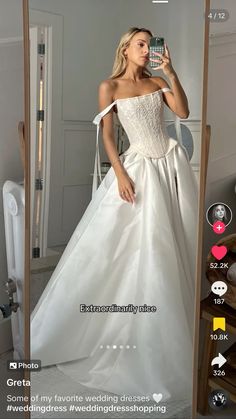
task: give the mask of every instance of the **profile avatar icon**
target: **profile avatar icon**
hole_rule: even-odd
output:
[[[213,227],[216,223],[221,224],[221,223],[225,225],[225,227],[229,225],[232,220],[232,212],[229,206],[224,203],[218,202],[216,203],[215,203],[209,207],[206,214],[206,218],[209,224]]]

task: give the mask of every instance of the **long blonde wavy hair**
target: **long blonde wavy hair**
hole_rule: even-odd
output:
[[[108,78],[113,79],[118,78],[118,77],[123,75],[125,72],[127,64],[126,62],[126,58],[124,54],[125,49],[128,47],[133,36],[140,32],[145,32],[149,34],[152,38],[153,35],[149,29],[143,28],[132,27],[124,34],[122,36],[116,51],[114,65],[113,63],[113,68],[111,76]],[[152,73],[146,68],[145,67],[142,74],[151,77]]]

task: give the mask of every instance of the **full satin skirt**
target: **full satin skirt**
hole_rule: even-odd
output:
[[[163,400],[191,397],[193,338],[194,292],[194,263],[196,255],[197,184],[185,150],[172,139],[172,148],[163,158],[149,158],[132,151],[121,156],[125,168],[135,183],[136,200],[134,204],[128,203],[120,198],[113,167],[107,174],[76,228],[32,315],[31,328],[31,359],[42,359],[42,366],[57,365],[60,370],[83,385],[117,394],[142,395],[163,394]],[[80,304],[100,306],[110,306],[114,304],[121,306],[156,306],[156,312],[122,312],[84,313],[80,311]]]

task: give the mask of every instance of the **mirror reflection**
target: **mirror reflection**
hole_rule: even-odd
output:
[[[42,359],[42,372],[32,374],[32,392],[51,395],[56,405],[55,393],[105,395],[106,406],[129,406],[129,402],[139,401],[157,415],[167,412],[170,418],[178,411],[189,412],[191,407],[194,298],[198,191],[197,181],[199,176],[203,54],[204,2],[191,2],[183,0],[166,5],[137,1],[69,1],[65,2],[30,0],[31,117],[32,225],[31,302],[32,310],[31,333],[31,359]],[[71,393],[60,383],[62,377],[70,385]],[[80,403],[86,410],[88,403],[84,398]],[[51,389],[51,380],[56,383],[57,391]],[[191,19],[191,36],[186,22]],[[180,6],[184,13],[178,13]]]

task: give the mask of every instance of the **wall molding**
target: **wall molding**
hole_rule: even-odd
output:
[[[211,160],[211,147],[210,152],[208,166],[207,178],[207,182],[211,183],[221,181],[229,176],[235,175],[235,179],[236,181],[235,167],[236,155],[236,151],[225,154]],[[232,32],[213,34],[211,35],[209,40],[211,48],[214,48],[210,54],[214,54],[215,59],[224,60],[225,57],[230,57],[235,56],[236,52],[236,31]],[[213,129],[214,127],[212,123],[212,136],[214,131]],[[220,154],[223,154],[223,148]],[[211,124],[211,120],[209,123]]]
[[[0,45],[3,44],[1,45],[8,44],[14,44],[23,43],[23,38],[19,37],[14,37],[10,38],[0,38]]]
[[[208,182],[211,182],[210,183],[222,180],[227,177],[233,175],[235,175],[235,183],[236,181],[235,165],[236,157],[236,153],[232,153],[234,154],[229,154],[225,156],[209,161],[208,168]]]
[[[235,43],[236,41],[236,32],[232,32],[230,33],[214,34],[210,35],[209,42],[210,47],[212,46],[216,46],[226,44]]]
[[[86,169],[86,168],[91,166],[91,173],[93,169],[96,147],[96,126],[92,122],[84,121],[77,122],[73,121],[69,122],[62,121],[61,125],[63,142],[64,149],[63,154],[64,158],[63,163],[63,186],[88,185],[92,184],[92,178]],[[75,148],[86,155],[78,154],[78,158],[80,157],[83,159],[81,163],[85,170],[81,171],[79,167],[76,170],[76,164],[74,160],[74,154]],[[104,157],[103,147],[101,147],[101,158]],[[101,137],[99,143],[102,144]],[[87,162],[84,162],[84,158],[86,158]],[[86,141],[86,149],[84,146]]]

